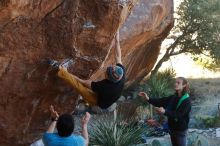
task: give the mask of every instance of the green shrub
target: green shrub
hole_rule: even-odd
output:
[[[176,75],[175,71],[171,68],[168,68],[163,71],[162,72],[158,72],[156,76],[158,78],[156,79],[161,79],[166,80],[166,81],[169,85],[172,84],[173,86],[172,82],[173,84],[173,80]]]
[[[218,116],[210,116],[204,115],[202,116],[196,116],[196,119],[200,121],[201,121],[204,126],[204,127],[208,128],[212,128],[220,126],[220,117]]]
[[[160,97],[168,95],[173,91],[173,87],[174,79],[176,75],[175,71],[173,69],[169,68],[167,68],[167,69],[161,72],[159,72],[153,77],[146,79],[140,83],[136,83],[131,86],[123,92],[123,95],[129,96],[132,95],[132,97],[137,97],[138,93],[141,91],[145,91],[150,95],[148,96],[156,97]]]
[[[150,97],[155,98],[159,98],[171,95],[174,91],[173,90],[174,82],[174,78],[176,74],[175,74],[174,70],[170,69],[167,69],[162,72],[157,73],[156,75],[147,80],[143,83],[136,87],[136,91],[133,92],[133,97],[138,97],[138,93],[141,91],[146,91],[149,96]],[[137,98],[136,101],[141,105],[143,105],[145,103],[142,98]]]
[[[141,143],[141,135],[143,132],[143,128],[132,123],[134,121],[132,120],[122,120],[122,118],[118,118],[115,122],[113,119],[113,117],[109,116],[107,116],[99,120],[95,121],[90,129],[89,133],[90,137],[90,145],[107,146],[129,146],[136,145]]]

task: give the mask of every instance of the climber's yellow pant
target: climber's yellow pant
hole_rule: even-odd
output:
[[[90,89],[86,87],[80,82],[75,78],[77,77],[73,75],[67,71],[61,68],[58,73],[58,76],[63,79],[65,80],[76,89],[79,94],[83,97],[84,101],[90,105],[95,106],[93,105],[97,105],[97,94]]]

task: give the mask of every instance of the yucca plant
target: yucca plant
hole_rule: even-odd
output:
[[[126,120],[120,117],[115,120],[112,119],[115,119],[111,116],[106,116],[94,122],[90,129],[89,133],[90,137],[90,145],[93,146],[130,146],[140,144],[142,139],[141,136],[143,132],[143,128],[134,124],[134,120]]]
[[[137,97],[140,90],[141,91],[145,91],[150,96],[148,97],[155,98],[159,98],[164,97],[170,95],[174,92],[173,89],[174,78],[176,74],[175,73],[173,69],[168,68],[162,72],[158,72],[155,76],[152,76],[142,84],[140,86],[138,89],[138,91],[133,93],[135,97]],[[142,98],[136,98],[137,103],[140,105],[144,106],[149,105],[144,102]]]
[[[172,69],[172,68],[168,68],[162,71],[163,72],[158,72],[156,76],[157,79],[161,79],[166,81],[168,83],[166,84],[172,85],[173,88],[173,80],[176,75],[175,70]]]
[[[149,96],[159,98],[170,95],[173,91],[173,87],[174,79],[175,75],[176,75],[173,69],[168,68],[162,72],[157,73],[156,76],[153,76],[148,80],[145,88],[146,90],[149,94]]]

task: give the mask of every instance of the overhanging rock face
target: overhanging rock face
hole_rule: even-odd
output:
[[[78,95],[73,89],[64,82],[56,77],[55,72],[46,67],[42,63],[43,59],[50,58],[61,60],[67,58],[74,58],[75,63],[69,70],[83,79],[90,78],[97,80],[101,78],[101,68],[114,61],[111,45],[115,34],[118,28],[121,27],[120,31],[123,62],[127,70],[127,87],[131,84],[149,73],[156,61],[160,50],[160,45],[163,40],[168,34],[173,25],[173,0],[156,0],[152,1],[148,0],[73,0],[36,0],[32,1],[20,0],[1,0],[0,5],[0,94],[0,145],[5,146],[27,145],[40,137],[42,133],[47,127],[49,120],[48,106],[52,103],[59,112],[71,112],[74,108]]]
[[[129,16],[121,27],[120,31],[121,47],[122,49],[123,63],[126,67],[127,73],[127,77],[126,88],[133,83],[139,81],[151,71],[153,67],[157,60],[159,54],[161,43],[168,34],[173,26],[173,0],[157,0],[153,1],[147,0],[139,0],[131,12]],[[113,48],[112,48],[109,53],[105,60],[100,67],[101,68],[113,63],[114,63]],[[95,79],[103,75],[103,70],[98,70],[94,75],[93,73],[92,78]]]

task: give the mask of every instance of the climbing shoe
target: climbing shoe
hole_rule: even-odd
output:
[[[49,65],[55,68],[58,68],[59,66],[59,65],[58,61],[54,60],[48,60],[47,64],[48,62],[48,66]]]

